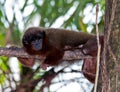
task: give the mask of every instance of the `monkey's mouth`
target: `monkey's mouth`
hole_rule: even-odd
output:
[[[42,49],[42,39],[40,39],[38,40],[32,41],[31,45],[32,43],[32,46],[33,50],[38,51]]]

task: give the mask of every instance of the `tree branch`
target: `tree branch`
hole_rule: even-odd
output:
[[[24,48],[20,48],[13,46],[8,48],[6,47],[1,47],[0,50],[0,56],[13,57],[29,58],[39,59],[40,59],[40,60],[45,58],[42,56],[34,55],[30,55],[26,53],[23,49]],[[94,58],[89,56],[84,56],[80,49],[77,48],[77,49],[70,51],[71,50],[67,51],[69,50],[65,51],[65,53],[63,59],[64,60],[70,61],[74,60],[78,60],[88,58]]]

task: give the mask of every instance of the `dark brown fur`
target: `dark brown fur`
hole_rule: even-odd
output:
[[[96,72],[97,58],[96,59],[98,50],[97,40],[96,37],[94,37],[88,41],[86,41],[88,42],[84,44],[82,48],[81,48],[85,56],[86,55],[90,55],[92,57],[94,58],[85,58],[82,66],[83,75],[87,78],[90,82],[95,83]],[[98,37],[100,38],[99,39],[101,47],[101,55],[102,53],[104,45],[103,42],[104,44],[104,36],[102,35]],[[101,60],[101,57],[100,58]]]
[[[48,29],[36,27],[32,27],[28,29],[27,29],[23,37],[22,41],[24,49],[30,54],[33,55],[41,55],[46,56],[46,58],[44,62],[44,64],[53,65],[51,66],[57,65],[62,62],[61,61],[61,60],[64,54],[64,50],[63,50],[65,46],[69,46],[74,47],[79,45],[84,44],[90,39],[93,37],[94,37],[94,35],[82,32],[78,32],[67,30],[62,29],[46,28]],[[42,44],[42,49],[41,49],[37,51],[34,50],[31,44],[33,40],[37,39],[36,35],[37,36],[38,35],[41,34],[40,36],[44,35],[43,36],[41,39],[43,40],[41,44]]]

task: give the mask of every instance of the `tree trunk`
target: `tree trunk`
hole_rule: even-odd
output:
[[[104,42],[104,48],[103,55],[100,68],[101,69],[100,74],[101,77],[99,79],[98,85],[97,89],[98,87],[98,92],[120,92],[120,41],[119,43],[120,39],[120,0],[106,0],[106,4],[105,19],[105,32],[104,37],[105,35]]]

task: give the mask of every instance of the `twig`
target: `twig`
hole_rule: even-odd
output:
[[[94,88],[94,92],[97,92],[97,88],[98,80],[99,72],[100,58],[100,53],[101,47],[99,39],[99,35],[98,26],[98,15],[99,7],[97,3],[96,8],[96,28],[97,42],[98,47],[97,56],[97,60],[96,73],[95,84]]]

